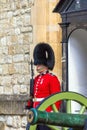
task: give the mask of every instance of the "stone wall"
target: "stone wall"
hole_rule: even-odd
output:
[[[33,5],[33,0],[0,0],[0,120],[1,124],[0,126],[0,130],[24,130],[27,122],[26,115],[25,106],[26,102],[29,98],[29,91],[30,69],[30,63],[29,65],[30,59],[30,45],[32,44],[33,38],[32,39],[33,28],[30,22],[31,22],[31,8]]]

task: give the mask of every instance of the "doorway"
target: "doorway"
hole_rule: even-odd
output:
[[[73,91],[81,94],[87,97],[87,31],[84,29],[77,29],[73,31],[70,36],[68,42],[68,89],[69,91]],[[72,111],[75,113],[79,111],[79,107],[78,104],[72,103]]]

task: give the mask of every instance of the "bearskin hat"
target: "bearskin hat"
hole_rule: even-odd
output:
[[[40,65],[40,64],[44,65],[48,67],[48,69],[52,70],[54,66],[55,62],[55,59],[54,52],[50,45],[47,43],[41,42],[43,43],[39,43],[35,46],[33,54],[34,61],[34,65]]]

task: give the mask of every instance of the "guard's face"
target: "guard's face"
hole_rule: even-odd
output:
[[[36,70],[38,73],[42,73],[42,72],[47,70],[48,68],[46,66],[42,65],[38,65],[36,66]]]

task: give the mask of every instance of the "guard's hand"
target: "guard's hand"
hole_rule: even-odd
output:
[[[28,99],[27,106],[26,104],[25,109],[29,109],[33,107],[33,102],[31,98],[29,101]]]

